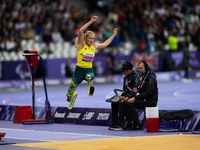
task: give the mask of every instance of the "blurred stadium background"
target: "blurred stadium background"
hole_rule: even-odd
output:
[[[50,0],[43,1],[35,0],[30,1],[26,0],[1,0],[0,7],[0,29],[1,33],[0,38],[0,78],[2,81],[21,80],[29,79],[28,72],[24,56],[22,56],[24,50],[37,50],[45,61],[46,78],[51,79],[69,78],[66,74],[65,67],[67,60],[71,60],[70,67],[74,69],[76,62],[76,50],[74,46],[74,41],[78,34],[79,27],[90,19],[94,15],[99,16],[99,20],[88,29],[95,31],[96,37],[96,42],[101,42],[107,39],[112,32],[113,27],[117,27],[119,33],[110,46],[102,50],[97,51],[94,63],[94,67],[96,76],[120,74],[119,70],[123,61],[128,60],[132,61],[136,70],[137,64],[140,60],[146,60],[149,64],[151,69],[158,73],[163,72],[161,79],[179,79],[183,78],[183,69],[182,65],[183,51],[186,43],[190,43],[188,47],[190,54],[194,59],[190,59],[190,78],[199,78],[200,58],[200,28],[200,1],[198,0],[119,0]],[[41,78],[38,72],[35,68],[35,78]],[[106,77],[105,81],[110,80]],[[167,76],[164,72],[168,72]]]

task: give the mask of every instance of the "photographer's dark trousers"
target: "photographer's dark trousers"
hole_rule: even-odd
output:
[[[128,122],[128,124],[132,124],[132,120],[133,121],[135,125],[139,125],[140,124],[137,111],[136,109],[144,109],[146,107],[156,107],[157,103],[156,105],[156,102],[152,101],[154,102],[147,100],[149,101],[141,100],[135,100],[133,103],[125,102],[122,103],[122,108],[124,111],[125,117],[126,115],[126,119]]]
[[[113,125],[115,125],[119,123],[124,122],[124,112],[122,108],[122,103],[120,102],[114,102],[116,103],[111,103],[112,113],[112,121]]]

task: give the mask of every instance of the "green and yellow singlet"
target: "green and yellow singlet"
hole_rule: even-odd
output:
[[[94,59],[95,53],[95,48],[92,44],[89,48],[86,44],[81,50],[78,50],[77,55],[77,64],[75,64],[79,67],[84,68],[92,68],[92,63]]]

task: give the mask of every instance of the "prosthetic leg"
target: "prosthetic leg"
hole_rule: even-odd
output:
[[[86,79],[88,82],[88,96],[93,96],[94,90],[94,85],[93,87],[91,80],[92,82],[91,77],[91,75],[90,74],[86,74]]]
[[[70,102],[68,106],[69,107],[67,108],[71,110],[74,104],[77,97],[77,93],[75,92],[72,97]]]

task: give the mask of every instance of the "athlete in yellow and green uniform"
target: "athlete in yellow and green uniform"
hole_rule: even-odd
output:
[[[117,28],[115,28],[113,29],[113,33],[107,40],[102,43],[94,43],[95,36],[94,32],[90,31],[87,31],[85,34],[84,32],[91,24],[95,22],[98,18],[97,16],[93,16],[91,20],[81,27],[79,31],[79,34],[76,40],[75,46],[77,50],[77,62],[74,74],[70,84],[70,86],[67,93],[67,101],[70,102],[71,100],[76,101],[74,100],[77,95],[77,94],[75,91],[79,84],[84,80],[86,80],[87,81],[89,86],[88,91],[88,95],[91,96],[92,96],[94,91],[94,87],[92,85],[92,81],[94,78],[94,73],[92,67],[92,63],[94,59],[95,55],[95,50],[100,49],[102,49],[106,47],[110,44],[117,34]]]
[[[94,76],[93,70],[92,67],[92,62],[94,58],[95,54],[95,49],[93,45],[92,44],[89,48],[86,44],[82,49],[78,51],[77,58],[77,62],[74,74],[69,88],[67,93],[67,97],[70,98],[72,97],[78,85],[84,80],[91,82],[93,80]],[[94,88],[92,85],[91,88]]]

